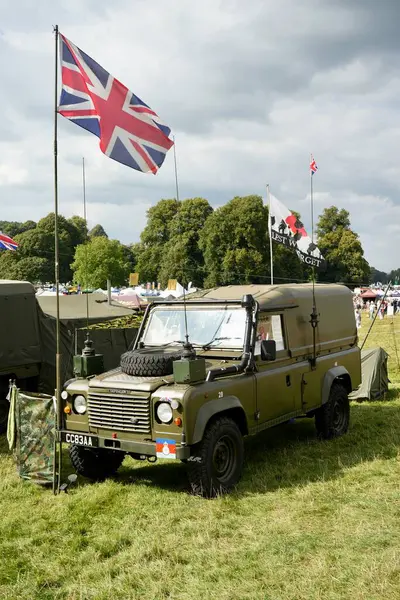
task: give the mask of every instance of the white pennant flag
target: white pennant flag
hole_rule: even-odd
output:
[[[269,232],[272,239],[273,240],[295,250],[300,260],[310,266],[313,266],[318,269],[322,269],[326,268],[326,263],[319,250],[308,235],[302,222],[294,215],[278,200],[274,196],[270,194],[269,225]]]

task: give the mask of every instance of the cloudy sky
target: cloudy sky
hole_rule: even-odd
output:
[[[353,229],[359,234],[369,263],[384,271],[400,267],[400,173],[399,156],[400,134],[400,2],[393,0],[263,0],[151,0],[39,0],[0,0],[0,220],[37,220],[53,209],[54,38],[51,27],[57,23],[61,32],[152,107],[175,134],[181,198],[203,195],[215,208],[237,195],[264,194],[268,182],[272,193],[291,208],[301,212],[305,225],[310,228],[309,187],[309,156],[312,151],[320,169],[314,178],[315,216],[331,204],[349,210]],[[98,139],[59,115],[59,211],[66,216],[82,213],[81,162],[85,156],[89,224],[102,223],[109,235],[126,243],[137,241],[146,220],[146,210],[161,198],[176,196],[172,150],[156,176],[139,173],[105,157],[98,148]]]

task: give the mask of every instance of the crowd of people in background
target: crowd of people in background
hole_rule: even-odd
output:
[[[355,295],[353,298],[353,302],[357,329],[360,329],[362,317],[363,312],[371,321],[376,317],[381,320],[385,318],[385,316],[392,316],[400,313],[400,298],[387,298],[382,301],[379,299],[364,300],[359,296]]]

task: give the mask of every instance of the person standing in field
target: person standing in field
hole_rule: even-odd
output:
[[[375,306],[373,301],[371,300],[369,307],[369,318],[372,319],[373,319]]]
[[[361,310],[358,308],[356,308],[355,311],[355,316],[357,330],[361,328]]]

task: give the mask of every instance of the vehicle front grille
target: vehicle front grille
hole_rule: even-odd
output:
[[[150,433],[151,429],[150,418],[150,396],[145,397],[113,394],[106,394],[99,392],[90,392],[88,396],[88,408],[89,426],[98,428],[123,431],[134,433]]]

